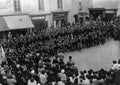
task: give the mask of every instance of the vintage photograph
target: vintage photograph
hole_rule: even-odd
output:
[[[0,0],[0,85],[120,85],[120,0]]]

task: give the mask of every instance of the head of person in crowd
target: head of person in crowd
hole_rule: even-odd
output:
[[[34,69],[33,70],[32,69],[30,73],[32,74],[30,75],[35,75],[36,74]]]
[[[69,60],[72,60],[72,56],[69,56]]]
[[[118,64],[120,64],[120,58],[118,61]]]
[[[7,80],[7,76],[3,76],[3,80]]]
[[[19,69],[20,68],[20,64],[17,64],[16,67],[17,68]]]
[[[64,68],[63,70],[62,68],[61,73],[64,74],[65,72]]]
[[[31,80],[29,81],[34,82],[35,79],[33,77],[29,79]]]
[[[59,63],[58,56],[56,54],[55,59],[54,58],[52,64],[58,64]]]
[[[13,78],[12,74],[10,74],[6,77],[9,79],[12,79]]]
[[[113,60],[113,64],[116,64],[118,62],[115,60]]]
[[[47,72],[44,70],[42,70],[41,73],[44,74]]]

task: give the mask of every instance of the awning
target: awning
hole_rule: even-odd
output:
[[[21,29],[30,28],[34,28],[34,26],[29,16],[27,15],[10,15],[12,16],[8,15],[10,16],[1,16],[0,19],[0,31],[10,30],[17,29]]]

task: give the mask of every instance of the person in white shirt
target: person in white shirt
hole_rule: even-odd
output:
[[[90,81],[87,77],[86,75],[85,80],[83,80],[83,85],[90,85]]]
[[[45,70],[42,70],[44,71],[40,71],[42,72],[38,74],[40,81],[41,85],[46,85],[47,81],[47,77],[45,73]]]
[[[58,76],[61,80],[62,81],[65,83],[67,79],[65,72],[65,70],[63,68],[59,74],[58,72]]]
[[[115,60],[113,61],[112,70],[119,70],[120,69],[120,65],[118,60],[118,64]]]
[[[33,78],[30,78],[27,83],[27,85],[37,85],[37,81]]]
[[[14,76],[10,75],[9,74],[7,79],[8,85],[16,85],[17,82]]]
[[[66,84],[61,81],[56,82],[59,84],[57,85],[64,85]]]
[[[58,78],[56,83],[54,84],[57,85],[65,85],[65,83],[61,81],[61,78]]]

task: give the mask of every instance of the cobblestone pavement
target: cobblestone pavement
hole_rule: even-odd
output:
[[[98,47],[93,47],[88,49],[84,49],[81,51],[77,51],[66,53],[65,52],[65,56],[66,56],[64,60],[66,61],[68,60],[68,56],[70,55],[73,56],[73,60],[74,60],[79,70],[83,70],[85,69],[87,70],[91,68],[95,70],[99,70],[99,69],[103,68],[107,70],[109,70],[112,64],[113,59],[114,60],[118,60],[120,57],[120,42],[112,40],[109,41],[103,45],[97,46]]]

